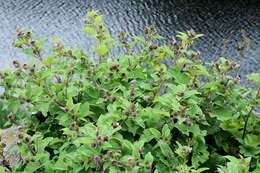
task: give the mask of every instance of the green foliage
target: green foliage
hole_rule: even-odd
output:
[[[59,39],[55,38],[51,47],[44,47],[44,41],[35,40],[30,31],[19,31],[14,46],[33,57],[34,61],[28,64],[24,64],[14,61],[14,70],[1,73],[1,85],[5,91],[1,97],[3,101],[2,111],[9,112],[5,126],[16,125],[19,130],[19,140],[17,150],[21,156],[20,163],[11,168],[11,172],[24,172],[28,173],[39,172],[53,173],[64,172],[82,173],[101,172],[117,173],[121,172],[142,173],[155,172],[159,173],[174,172],[184,173],[217,172],[221,173],[256,172],[260,169],[260,151],[259,144],[260,122],[255,109],[260,105],[259,89],[245,87],[239,83],[239,79],[231,74],[236,74],[238,67],[235,63],[223,57],[208,66],[203,64],[199,53],[189,47],[201,36],[192,31],[177,34],[180,40],[169,45],[161,45],[157,43],[161,38],[153,27],[147,27],[144,32],[145,37],[130,36],[122,31],[118,37],[112,37],[102,22],[102,17],[92,10],[87,14],[85,31],[93,40],[93,52],[87,53],[78,48],[68,48],[62,45]],[[251,74],[248,79],[258,85],[260,80],[259,74]],[[119,51],[111,56],[111,50],[116,47]],[[98,60],[90,56],[94,53],[98,56]]]

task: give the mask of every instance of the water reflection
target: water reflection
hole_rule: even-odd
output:
[[[86,49],[89,47],[87,39],[81,31],[82,25],[81,19],[83,18],[87,10],[91,8],[98,10],[105,16],[106,23],[110,28],[112,33],[123,30],[137,34],[141,34],[144,27],[148,25],[153,25],[157,27],[161,34],[169,40],[175,35],[176,31],[182,31],[192,28],[198,32],[204,33],[205,37],[197,44],[197,48],[203,52],[203,57],[208,60],[216,59],[221,53],[223,46],[223,39],[230,39],[225,55],[231,58],[238,59],[234,46],[241,38],[240,30],[244,29],[252,41],[249,52],[246,54],[247,58],[244,72],[255,71],[260,68],[260,49],[259,45],[260,41],[260,2],[254,2],[250,3],[244,0],[230,0],[228,1],[220,0],[131,0],[127,1],[123,0],[29,0],[6,0],[0,2],[0,67],[4,67],[8,66],[13,58],[18,57],[22,60],[21,56],[16,54],[11,48],[11,43],[14,36],[14,31],[18,28],[29,28],[39,35],[48,37],[57,36],[61,37],[65,43],[78,44]]]

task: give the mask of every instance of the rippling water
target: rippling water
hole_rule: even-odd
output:
[[[260,2],[254,2],[248,3],[248,0],[171,0],[0,0],[0,68],[9,66],[13,58],[17,58],[23,60],[11,47],[12,40],[14,39],[14,33],[17,28],[28,28],[33,30],[37,35],[50,37],[57,36],[62,38],[65,43],[76,44],[88,49],[88,42],[86,37],[82,31],[82,23],[81,19],[85,16],[87,10],[92,9],[99,10],[104,16],[107,24],[113,34],[122,30],[137,34],[141,34],[144,27],[148,25],[153,25],[157,27],[161,34],[169,40],[175,35],[176,31],[184,31],[192,28],[196,31],[205,34],[205,37],[198,42],[197,48],[203,52],[203,57],[207,60],[211,60],[215,59],[222,54],[236,60],[240,59],[239,58],[233,46],[241,39],[240,29],[244,29],[252,41],[248,53],[246,54],[247,60],[244,68],[244,72],[248,72],[260,70]],[[228,46],[227,51],[223,54],[223,39],[230,39]]]

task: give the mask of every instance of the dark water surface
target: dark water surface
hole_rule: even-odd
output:
[[[56,36],[61,37],[64,42],[88,48],[88,42],[86,37],[82,31],[82,19],[85,15],[87,10],[92,8],[101,12],[99,13],[104,15],[107,24],[114,35],[118,31],[126,31],[137,34],[141,34],[144,27],[148,25],[155,25],[163,36],[169,40],[175,35],[176,31],[181,31],[188,30],[192,28],[196,31],[205,34],[205,37],[198,42],[197,48],[202,51],[203,57],[207,60],[213,60],[223,53],[223,39],[231,39],[225,55],[233,59],[238,60],[239,58],[234,46],[241,38],[240,30],[244,29],[252,41],[248,52],[246,55],[247,59],[244,69],[246,73],[260,70],[260,2],[255,2],[247,3],[246,0],[149,0],[0,0],[0,66],[1,68],[10,66],[11,61],[15,58],[23,60],[11,47],[15,30],[19,28],[27,28],[32,29],[37,35],[51,37]]]

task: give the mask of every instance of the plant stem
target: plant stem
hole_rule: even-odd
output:
[[[244,139],[246,135],[246,131],[249,118],[251,114],[254,109],[254,106],[251,106],[249,113],[246,115],[246,118],[244,126],[243,131],[242,139]],[[257,99],[260,94],[260,88],[259,86],[256,96]]]

